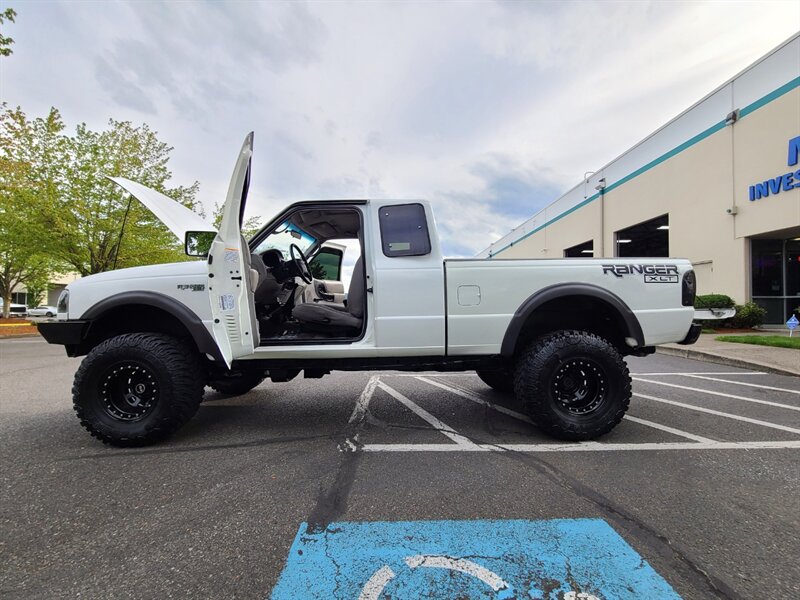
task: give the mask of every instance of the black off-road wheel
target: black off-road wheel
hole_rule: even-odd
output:
[[[220,393],[225,395],[234,396],[243,395],[256,387],[265,380],[265,373],[230,373],[232,374],[209,381],[208,386]]]
[[[591,333],[580,331],[557,331],[535,340],[519,357],[515,370],[514,385],[517,398],[525,405],[527,412],[536,425],[554,437],[566,440],[589,440],[609,432],[620,422],[629,406],[631,394],[631,381],[627,366],[619,352],[606,340]]]
[[[479,378],[490,387],[499,392],[510,394],[514,392],[514,377],[513,372],[505,369],[498,370],[480,370],[476,371]]]
[[[81,424],[93,436],[107,444],[118,446],[143,446],[160,441],[176,431],[195,414],[202,399],[205,376],[197,353],[185,343],[168,335],[153,333],[136,333],[120,335],[102,342],[91,351],[82,362],[75,376],[73,388],[73,404]]]

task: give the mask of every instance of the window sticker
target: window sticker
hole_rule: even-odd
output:
[[[227,263],[238,263],[239,258],[237,249],[226,248],[224,255],[224,261]]]
[[[220,309],[223,311],[230,311],[234,309],[234,298],[233,294],[224,294],[219,296]]]

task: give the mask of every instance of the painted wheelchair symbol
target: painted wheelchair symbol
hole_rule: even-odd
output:
[[[461,559],[443,555],[415,555],[404,558],[405,564],[412,570],[420,567],[431,568],[439,568],[462,573],[480,580],[495,592],[497,600],[513,600],[517,598],[512,587],[498,575],[490,570],[468,559]],[[397,576],[390,566],[384,565],[373,573],[361,590],[358,600],[378,600],[389,582]],[[564,594],[563,600],[599,600],[596,596],[587,593],[570,591]]]

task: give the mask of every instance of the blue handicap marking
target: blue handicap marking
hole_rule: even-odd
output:
[[[602,519],[557,519],[544,521],[510,520],[376,522],[336,522],[317,532],[303,522],[292,545],[286,565],[272,593],[272,600],[294,600],[302,598],[348,600],[397,600],[431,598],[579,600],[640,599],[660,600],[680,598],[664,579]]]

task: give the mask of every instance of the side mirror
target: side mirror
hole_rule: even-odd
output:
[[[188,256],[199,257],[207,257],[213,242],[217,235],[217,232],[195,231],[187,231],[185,238],[185,252]]]

